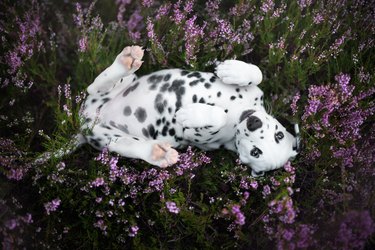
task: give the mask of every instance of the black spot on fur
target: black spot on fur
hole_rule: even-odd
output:
[[[199,137],[203,136],[199,133],[195,133],[194,135]]]
[[[258,97],[257,98],[256,96],[255,101],[258,101]]]
[[[240,89],[238,88],[236,88],[236,92],[240,92]]]
[[[209,81],[212,83],[216,81],[216,77],[214,76],[212,76]]]
[[[93,120],[90,118],[86,118],[84,122],[87,123],[91,122]]]
[[[211,86],[211,84],[210,83],[206,83],[204,84],[205,88],[209,89]]]
[[[231,96],[230,99],[231,101],[232,99],[232,101],[236,99],[236,97],[235,96]]]
[[[181,137],[176,136],[174,137],[177,142],[179,141],[183,141],[183,138]]]
[[[160,89],[161,92],[163,92],[167,91],[170,85],[168,84],[170,83],[165,83],[165,85],[164,83]]]
[[[174,117],[172,120],[173,125],[174,124],[176,123],[176,119]]]
[[[171,74],[166,74],[164,77],[164,81],[169,81],[171,77]]]
[[[240,117],[239,123],[240,121],[240,123],[247,118],[252,115],[255,111],[256,110],[245,110],[247,111],[243,111]]]
[[[194,139],[194,141],[198,143],[200,141],[198,139]]]
[[[179,109],[182,105],[182,97],[185,93],[185,87],[183,86],[185,83],[185,81],[183,80],[174,80],[168,90],[170,92],[175,92],[176,96],[176,109]]]
[[[217,134],[219,131],[220,130],[213,132],[209,133],[212,135],[213,135]]]
[[[227,113],[228,113],[228,109],[225,109],[224,112]]]
[[[169,135],[172,136],[176,135],[175,134],[175,129],[171,128],[169,131]]]
[[[194,72],[187,75],[188,78],[194,77],[199,78],[201,77],[201,74],[198,72]]]
[[[132,112],[132,111],[130,106],[126,106],[124,109],[124,115],[126,116],[130,116]]]
[[[132,137],[134,140],[139,141],[139,138],[136,137]]]
[[[117,128],[124,132],[124,133],[129,134],[128,127],[129,126],[125,125],[117,124]]]
[[[148,83],[155,84],[157,84],[161,82],[164,77],[163,75],[152,75],[147,79]]]
[[[165,136],[166,136],[169,128],[167,127],[169,126],[164,126],[162,130],[162,135]]]
[[[149,134],[147,129],[145,128],[142,129],[142,134],[147,138],[149,138]]]
[[[91,103],[94,103],[98,100],[94,98],[94,99],[91,100]]]
[[[193,103],[196,103],[197,101],[197,96],[194,94],[192,98]]]
[[[103,100],[102,98],[103,104],[109,101],[110,100],[112,99],[110,98],[103,98]]]
[[[203,97],[201,99],[200,97],[199,103],[205,103],[205,101]]]
[[[240,94],[239,97],[241,99],[244,97]]]
[[[134,115],[137,119],[138,121],[142,123],[146,120],[147,116],[146,111],[144,108],[140,107],[138,107],[134,113]]]
[[[194,86],[198,84],[199,82],[199,80],[195,80],[189,83],[190,86]]]
[[[126,97],[129,93],[133,91],[139,86],[139,82],[138,82],[133,85],[129,87],[124,91],[123,96],[124,97]]]
[[[103,124],[100,126],[109,130],[112,130],[112,128],[104,124]],[[113,122],[113,121],[112,120],[112,122]]]
[[[217,93],[217,97],[220,97],[222,93],[220,91]]]
[[[189,71],[183,70],[181,72],[181,76],[185,76],[185,75],[189,74]]]
[[[156,125],[159,126],[160,126],[161,123],[161,119],[159,119],[156,121]]]
[[[172,111],[173,111],[171,107],[168,107],[168,111],[171,115]]]
[[[157,132],[152,124],[151,124],[149,125],[148,126],[148,132],[150,136],[154,139],[156,139],[157,135]]]
[[[164,103],[163,98],[164,97],[160,94],[158,94],[155,99],[154,103],[154,107],[161,115],[164,112],[165,106],[166,103]]]
[[[149,90],[156,90],[157,86],[157,84],[152,84],[149,88]]]

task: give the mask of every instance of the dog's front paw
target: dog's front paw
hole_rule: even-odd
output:
[[[218,77],[226,84],[232,84],[241,86],[252,85],[258,85],[262,80],[262,74],[260,70],[257,66],[240,61],[236,60],[227,60],[217,65],[215,72]]]
[[[154,164],[159,166],[163,168],[165,168],[174,164],[178,161],[178,152],[174,149],[172,148],[170,144],[166,143],[159,143],[153,145],[152,154],[152,160]]]
[[[119,61],[126,69],[134,72],[140,68],[143,62],[142,60],[141,60],[144,54],[144,50],[139,46],[128,46],[123,49],[119,56]]]

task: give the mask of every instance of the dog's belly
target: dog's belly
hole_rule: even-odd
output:
[[[241,107],[254,105],[255,99],[261,96],[262,92],[259,88],[246,86],[242,87],[225,84],[211,73],[199,72],[192,72],[176,69],[169,69],[156,72],[142,77],[132,83],[103,106],[100,113],[100,121],[110,126],[119,126],[127,131],[127,133],[147,139],[161,139],[179,144],[184,144],[182,137],[183,132],[181,125],[176,122],[175,115],[176,111],[188,104],[193,103],[204,103],[208,105],[213,105],[221,107],[227,111]]]

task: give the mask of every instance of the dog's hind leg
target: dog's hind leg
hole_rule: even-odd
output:
[[[97,76],[92,84],[87,88],[87,92],[91,95],[110,91],[117,83],[122,84],[121,79],[128,76],[132,75],[135,71],[139,69],[142,64],[141,60],[144,54],[144,52],[142,48],[138,46],[129,46],[124,48],[122,52],[118,54],[112,65],[105,69],[102,73]],[[123,83],[128,82],[127,80]]]

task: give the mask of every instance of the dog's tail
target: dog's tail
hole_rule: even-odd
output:
[[[68,155],[72,153],[79,148],[79,147],[87,142],[85,138],[82,134],[77,134],[63,147],[53,152],[45,152],[41,155],[34,161],[34,165],[40,165],[45,163],[52,158],[56,158],[59,159],[66,155]]]

